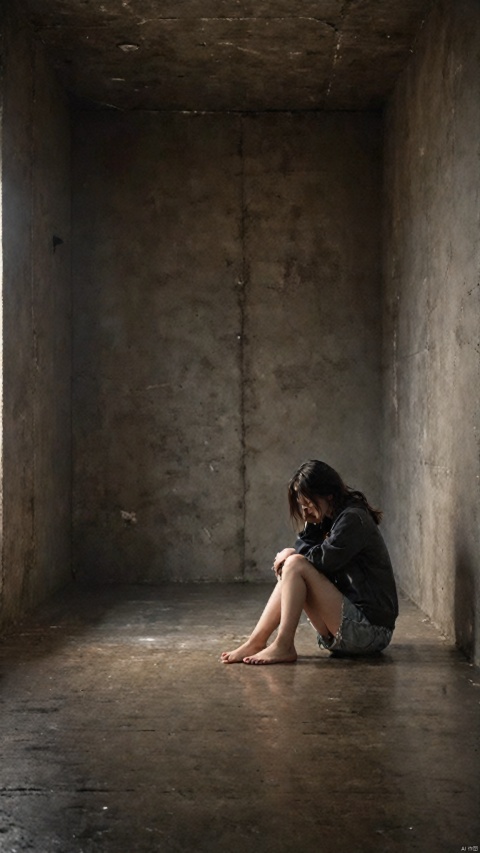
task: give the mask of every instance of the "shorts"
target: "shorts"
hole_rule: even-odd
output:
[[[342,620],[336,635],[326,638],[317,633],[317,640],[320,648],[341,655],[366,655],[380,652],[388,646],[392,638],[393,630],[385,627],[372,625],[360,609],[344,596],[342,606]]]

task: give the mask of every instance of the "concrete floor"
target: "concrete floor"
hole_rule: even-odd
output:
[[[0,646],[0,686],[2,753],[0,788],[0,851],[46,853],[177,853],[290,853],[366,853],[400,851],[447,853],[480,847],[479,781],[480,673],[452,649],[414,606],[404,600],[394,644],[376,660],[335,659],[317,651],[313,632],[306,622],[299,627],[299,664],[273,667],[224,666],[217,660],[221,650],[235,646],[259,613],[269,588],[261,585],[179,585],[160,587],[69,588],[6,638]]]

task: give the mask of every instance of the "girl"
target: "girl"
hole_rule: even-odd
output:
[[[290,514],[293,520],[305,522],[294,548],[285,548],[277,554],[272,568],[277,578],[277,583],[257,624],[247,641],[236,649],[222,654],[222,663],[270,664],[295,662],[297,658],[294,637],[303,610],[317,632],[318,646],[337,654],[358,655],[380,652],[390,643],[398,613],[396,586],[388,551],[378,528],[382,513],[372,508],[363,493],[347,487],[338,473],[324,462],[311,460],[301,465],[292,478],[288,487]],[[278,632],[273,642],[268,646],[269,637],[277,627]]]

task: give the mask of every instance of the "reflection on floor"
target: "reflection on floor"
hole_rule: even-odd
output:
[[[412,604],[405,600],[392,646],[382,655],[371,660],[336,659],[317,650],[313,631],[305,621],[298,630],[298,664],[268,667],[220,664],[220,651],[235,647],[258,617],[270,588],[262,585],[161,586],[157,587],[68,588],[0,644],[0,684],[2,755],[0,778],[0,850],[5,853],[28,850],[37,853],[277,853],[385,853],[389,851],[451,853],[480,846],[480,673],[452,648]]]

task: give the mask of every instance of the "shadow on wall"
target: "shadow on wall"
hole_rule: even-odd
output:
[[[474,659],[476,651],[476,621],[475,606],[476,594],[475,571],[475,561],[478,556],[473,553],[467,542],[461,536],[462,530],[457,530],[455,542],[455,576],[454,599],[454,620],[455,640],[458,647],[467,655],[470,660]]]

